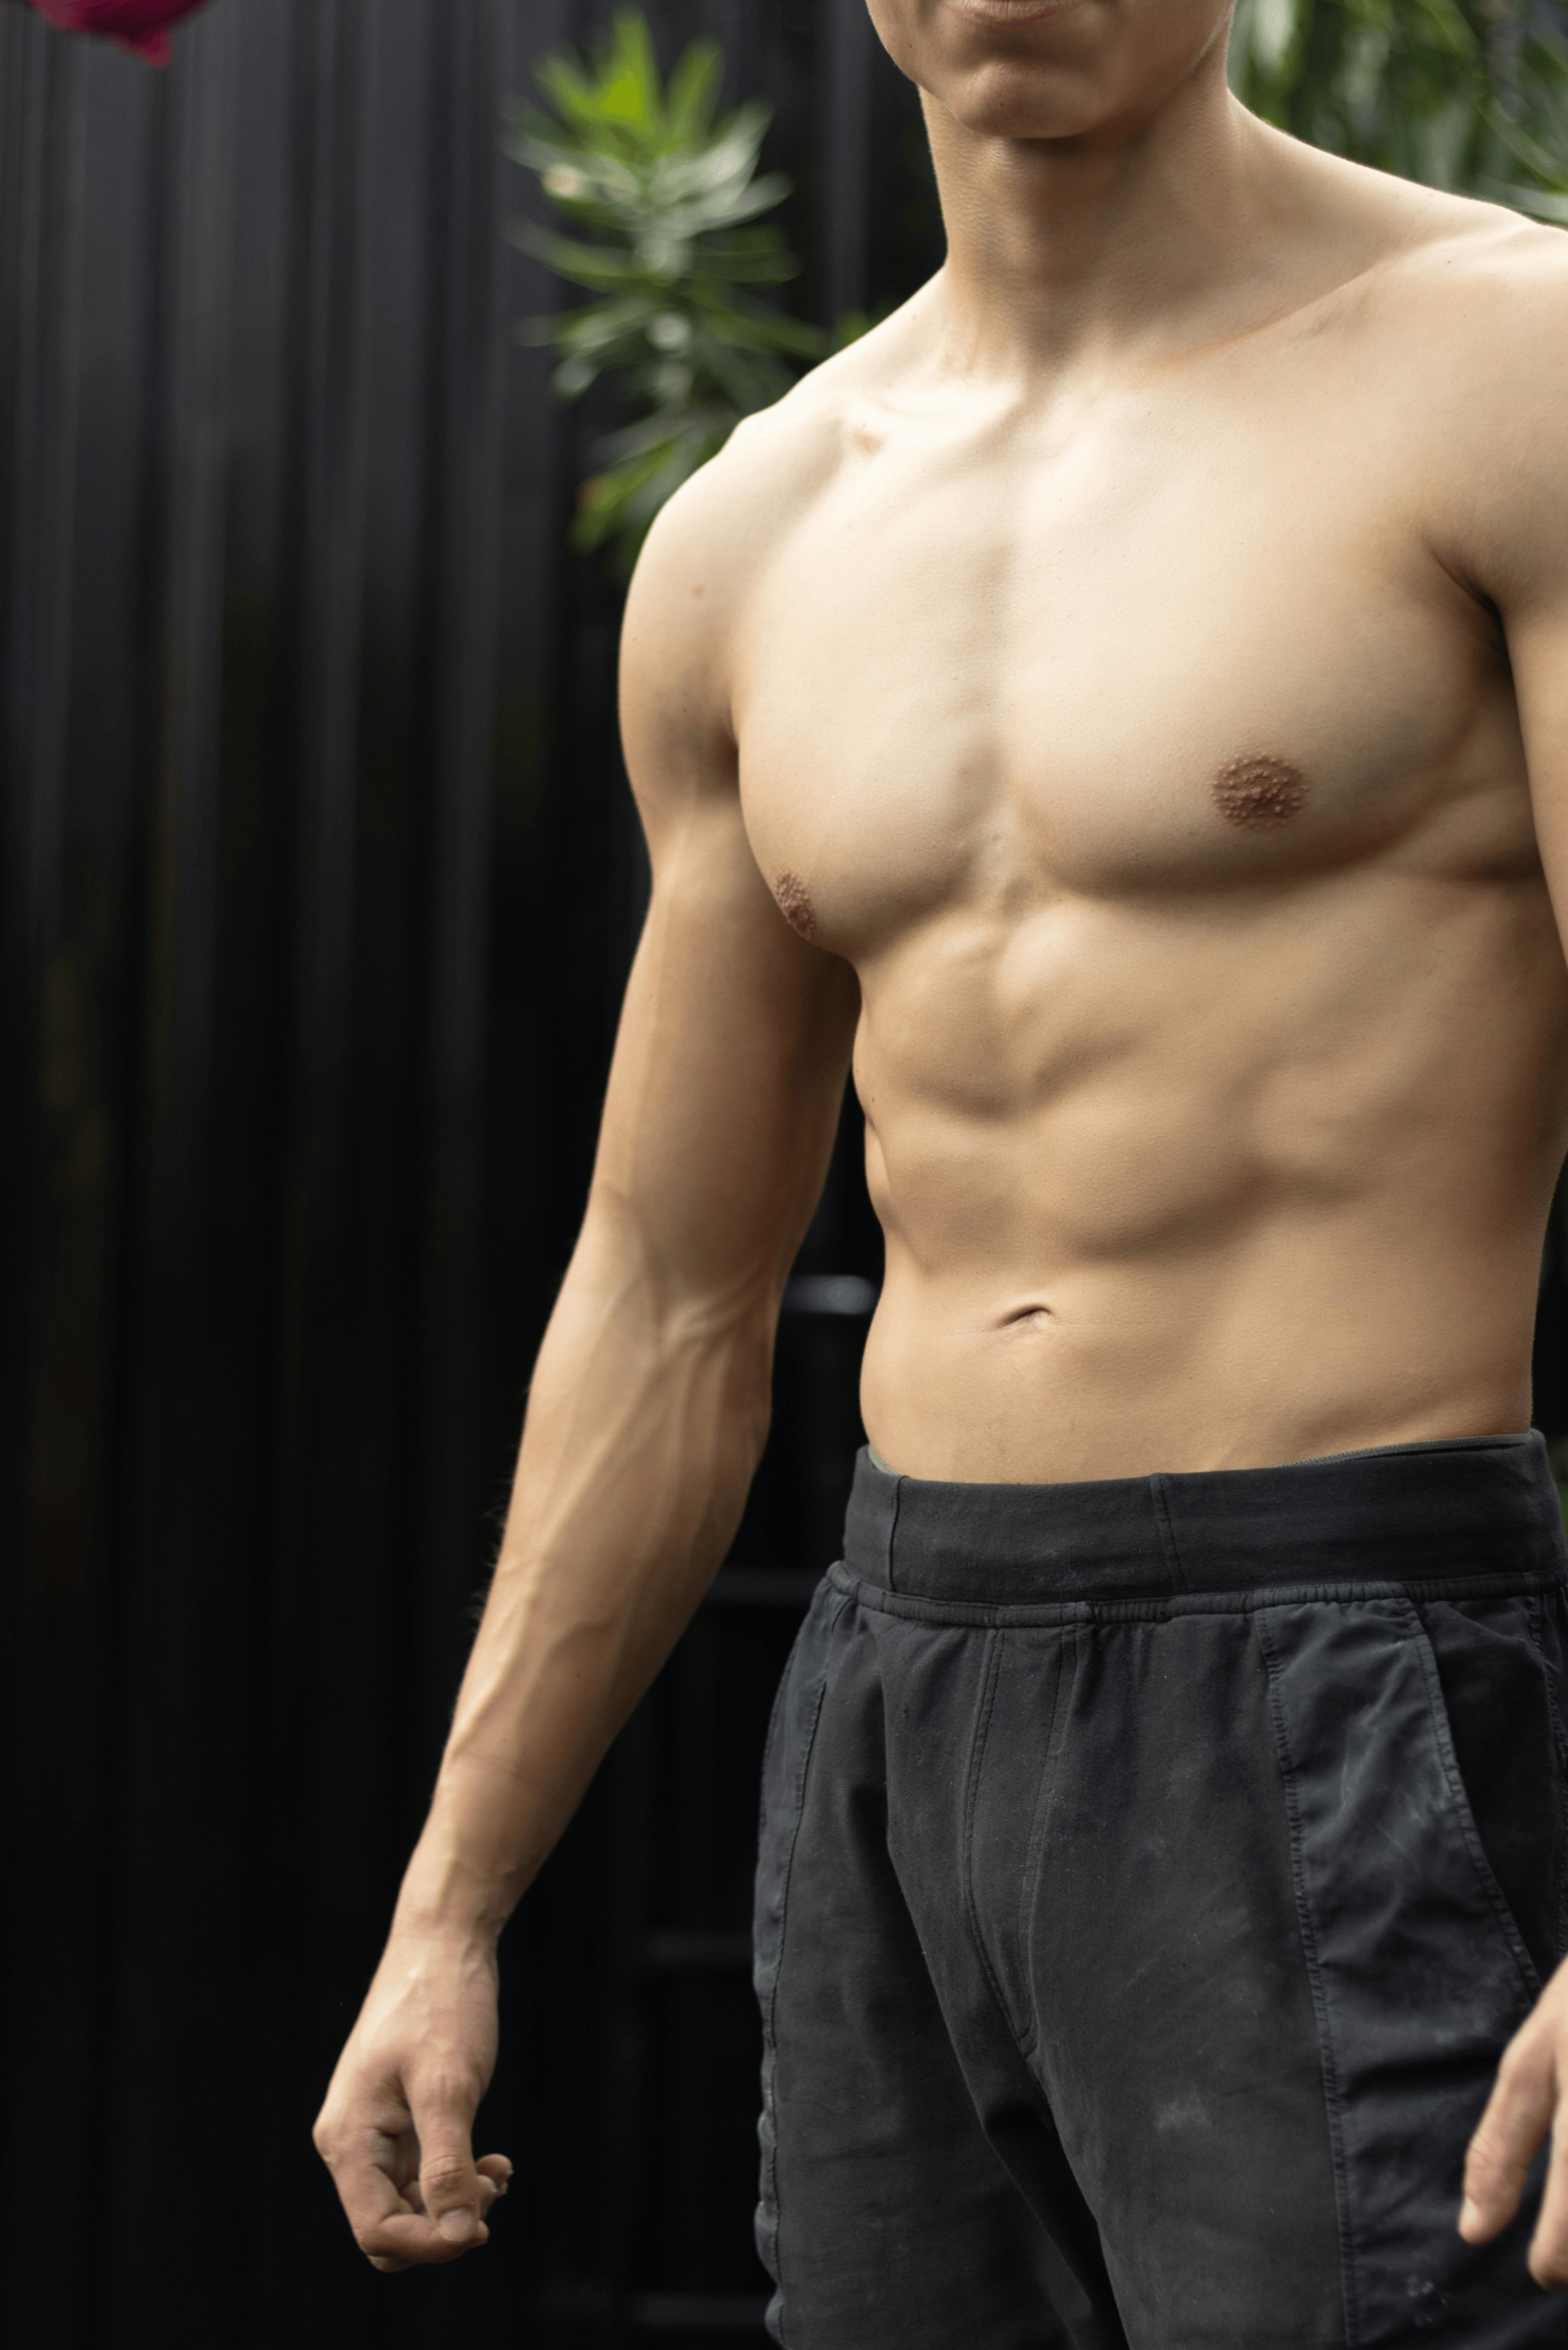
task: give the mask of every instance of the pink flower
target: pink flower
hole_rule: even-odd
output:
[[[171,53],[167,25],[192,13],[203,0],[31,0],[39,14],[65,31],[102,36],[154,64],[167,64]]]

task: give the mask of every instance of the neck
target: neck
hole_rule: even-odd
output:
[[[924,104],[949,244],[941,284],[950,334],[967,364],[1005,372],[1051,370],[1086,356],[1189,339],[1209,325],[1260,268],[1267,133],[1231,98],[1225,81],[1224,44],[1217,40],[1177,89],[1144,115],[1066,138],[1012,139],[972,130],[928,93]]]

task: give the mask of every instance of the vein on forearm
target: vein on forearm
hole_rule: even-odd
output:
[[[751,1270],[722,1286],[681,1284],[648,1263],[613,1265],[594,1247],[569,1278],[539,1362],[506,1535],[455,1714],[431,1833],[448,1856],[469,1853],[480,1876],[504,1872],[520,1891],[567,1818],[609,1741],[668,1653],[732,1537],[766,1432],[773,1331],[782,1278],[772,1265]]]

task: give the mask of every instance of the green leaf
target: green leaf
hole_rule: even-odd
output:
[[[727,432],[738,418],[732,403],[709,402],[699,408],[687,408],[675,411],[661,407],[635,424],[602,438],[595,453],[617,466],[680,435],[694,435],[700,439],[718,430]]]
[[[1568,49],[1546,16],[1519,0],[1238,0],[1228,57],[1232,86],[1252,109],[1293,134],[1380,168],[1461,192],[1492,195],[1501,184],[1520,189],[1517,163],[1549,193],[1568,184],[1568,116],[1560,104]]]
[[[666,101],[666,130],[672,148],[688,148],[700,144],[711,128],[722,76],[722,55],[715,42],[698,40],[691,43],[670,76]]]
[[[869,312],[862,310],[849,311],[840,315],[832,329],[829,348],[836,353],[847,348],[890,315],[895,305],[887,302]]]
[[[694,289],[697,298],[697,314],[707,332],[733,347],[757,350],[792,352],[812,359],[821,359],[831,347],[825,330],[780,313],[723,300],[703,298],[704,290],[700,284]]]

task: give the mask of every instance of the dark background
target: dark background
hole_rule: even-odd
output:
[[[504,2055],[480,2134],[519,2165],[489,2249],[441,2274],[379,2277],[356,2254],[307,2133],[371,1969],[429,1788],[504,1502],[531,1360],[580,1215],[617,1006],[646,883],[614,732],[617,588],[564,535],[598,418],[561,411],[514,324],[556,301],[555,281],[504,241],[505,218],[538,207],[533,178],[501,157],[501,107],[540,53],[606,23],[609,0],[220,0],[179,30],[164,73],[0,5],[0,735],[5,763],[0,1193],[5,1963],[0,1991],[0,2328],[26,2349],[161,2346],[757,2342],[763,2282],[751,2248],[757,2040],[744,1949],[761,1736],[804,1588],[833,1555],[857,1427],[855,1372],[878,1257],[851,1123],[801,1271],[859,1278],[859,1290],[796,1288],[781,1336],[775,1437],[732,1563],[504,1943]],[[694,0],[651,8],[666,63],[699,31],[724,46],[729,93],[776,107],[768,158],[797,180],[784,224],[807,266],[786,298],[815,319],[909,292],[940,255],[914,96],[874,47],[859,0]]]
[[[0,5],[0,700],[5,829],[0,1110],[5,1818],[0,2324],[28,2350],[248,2345],[755,2344],[763,2283],[750,2248],[756,2040],[744,1949],[760,1740],[804,1587],[832,1555],[857,1429],[854,1375],[877,1259],[852,1115],[801,1266],[802,1280],[781,1331],[774,1436],[733,1559],[504,1944],[504,2055],[479,2135],[519,2164],[490,2248],[449,2272],[380,2278],[354,2251],[307,2130],[374,1960],[428,1790],[498,1523],[531,1359],[580,1214],[617,1003],[640,911],[645,868],[615,743],[616,589],[564,536],[596,419],[562,413],[513,324],[554,304],[554,285],[500,234],[535,190],[499,153],[500,107],[536,55],[605,21],[608,0],[215,0],[162,74]],[[871,43],[859,0],[662,0],[663,59],[700,30],[724,45],[731,98],[762,94],[777,109],[768,158],[797,179],[785,225],[808,265],[787,298],[819,321],[907,294],[940,258],[940,233],[914,97]],[[1568,1430],[1563,1275],[1550,1274],[1538,1416]]]

